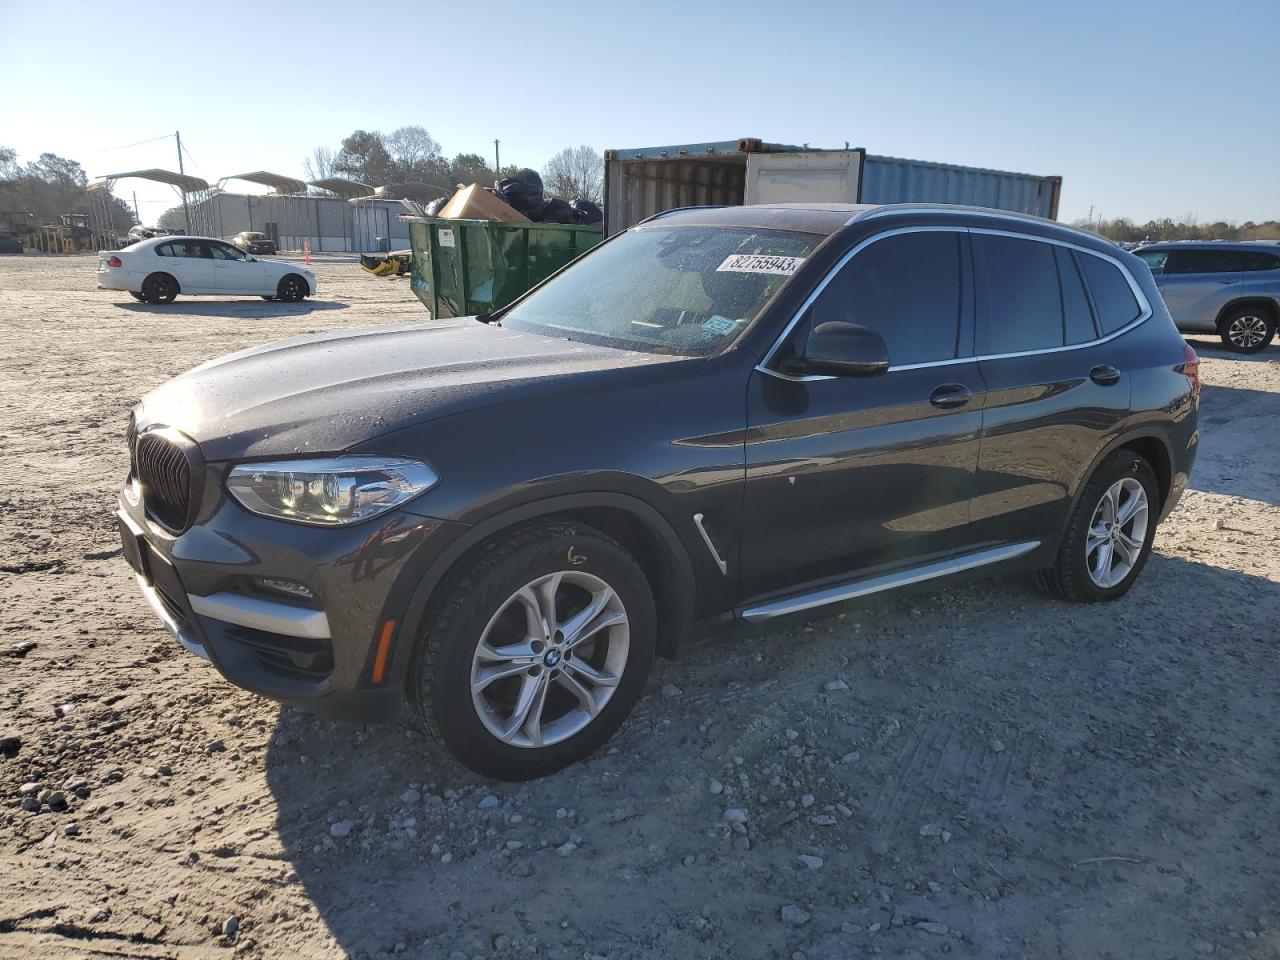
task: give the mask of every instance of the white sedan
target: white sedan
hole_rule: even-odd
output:
[[[98,288],[126,291],[140,301],[158,304],[169,304],[179,295],[258,295],[268,300],[299,301],[317,291],[314,273],[294,263],[259,259],[223,240],[198,237],[164,236],[145,240],[118,251],[99,251]]]

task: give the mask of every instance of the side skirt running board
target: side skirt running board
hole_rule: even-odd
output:
[[[983,550],[909,569],[850,583],[838,585],[803,594],[745,608],[741,613],[742,618],[750,622],[757,622],[830,604],[853,599],[961,572],[983,566],[1017,558],[1030,552],[1040,545],[1040,541],[1030,541]]]

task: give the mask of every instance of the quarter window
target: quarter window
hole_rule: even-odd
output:
[[[885,341],[891,365],[898,366],[956,358],[960,324],[961,257],[959,232],[927,232],[898,234],[875,241],[853,257],[831,281],[812,305],[812,325],[834,320],[850,321],[876,331]]]
[[[1115,332],[1135,320],[1141,314],[1141,308],[1128,281],[1119,268],[1100,257],[1082,253],[1078,257],[1091,293],[1101,330],[1104,335]]]
[[[1054,245],[1033,240],[990,235],[975,235],[973,239],[979,252],[978,261],[985,269],[988,308],[987,323],[980,327],[978,350],[980,355],[1015,353],[1060,347],[1065,344],[1063,303]]]

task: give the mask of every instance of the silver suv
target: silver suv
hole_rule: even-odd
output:
[[[1179,330],[1185,333],[1217,333],[1227,348],[1243,353],[1256,353],[1270,344],[1280,323],[1280,243],[1272,241],[1172,241],[1147,245],[1134,251],[1150,268],[1166,304]]]

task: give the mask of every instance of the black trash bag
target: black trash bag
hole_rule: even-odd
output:
[[[569,203],[559,198],[552,198],[544,201],[537,216],[532,218],[539,222],[563,224],[572,224],[577,222],[576,213]]]
[[[583,199],[575,199],[569,205],[573,210],[575,218],[572,222],[579,224],[595,224],[603,221],[603,212],[597,204],[589,200]]]
[[[440,197],[433,200],[426,205],[424,209],[424,215],[428,217],[437,217],[440,211],[449,201],[450,197]]]
[[[495,183],[495,193],[508,204],[525,216],[534,221],[539,219],[544,200],[543,184],[540,176],[535,170],[525,168],[521,170],[513,177],[500,180]]]

